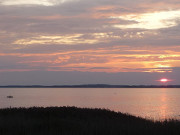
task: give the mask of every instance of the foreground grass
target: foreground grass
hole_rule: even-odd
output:
[[[180,135],[180,121],[171,120],[162,122],[155,122],[136,117],[129,115],[101,109],[90,109],[84,108],[84,109],[73,107],[57,107],[39,108],[33,107],[35,108],[18,108],[0,109],[0,135]]]

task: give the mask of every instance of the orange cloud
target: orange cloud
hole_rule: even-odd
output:
[[[167,46],[168,52],[165,47],[158,47],[149,49],[148,47],[144,47],[138,48],[139,47],[121,46],[116,46],[114,47],[109,47],[94,49],[78,50],[68,51],[64,51],[53,53],[37,53],[33,54],[31,53],[27,54],[19,53],[0,53],[0,55],[3,59],[10,58],[17,64],[22,65],[26,65],[26,67],[30,67],[34,70],[40,70],[38,69],[57,71],[80,71],[87,72],[85,71],[92,72],[173,72],[173,67],[180,67],[180,53],[176,52],[180,47],[173,47]],[[22,70],[21,69],[13,69],[19,71]],[[30,69],[22,69],[24,71]],[[5,72],[5,69],[1,70]],[[10,69],[6,71],[11,71]]]

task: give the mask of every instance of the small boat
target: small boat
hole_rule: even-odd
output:
[[[13,96],[7,96],[7,98],[13,98]]]

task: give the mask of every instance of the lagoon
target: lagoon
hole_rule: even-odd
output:
[[[163,119],[170,118],[180,119],[180,88],[0,88],[0,108],[19,107],[32,107],[34,106],[39,107],[44,106],[42,107],[57,106],[74,106],[84,108],[82,107],[93,108],[103,108],[108,109],[119,112],[127,113],[145,118],[159,120]],[[7,96],[13,96],[13,98],[7,98]]]

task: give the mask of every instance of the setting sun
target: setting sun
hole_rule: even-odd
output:
[[[169,81],[169,80],[165,78],[161,78],[163,79],[160,79],[160,83],[161,82],[165,83]]]

